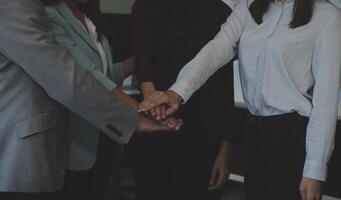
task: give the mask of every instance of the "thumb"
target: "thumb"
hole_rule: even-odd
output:
[[[300,188],[299,188],[302,200],[307,200],[307,190],[306,186],[302,183],[301,182]]]
[[[218,172],[217,168],[215,166],[212,170],[211,176],[209,184],[211,186],[215,184],[217,180]]]
[[[179,109],[179,105],[176,103],[169,105],[170,106],[168,109],[167,108],[166,115],[169,116],[173,114]]]

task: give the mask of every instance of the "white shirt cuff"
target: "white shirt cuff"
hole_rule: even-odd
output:
[[[305,163],[303,174],[304,177],[313,179],[315,180],[326,181],[327,175],[327,164],[325,163],[321,163],[313,161],[306,160]]]
[[[190,98],[192,94],[190,87],[190,86],[187,82],[183,81],[178,81],[176,82],[168,89],[175,92],[182,97],[183,101],[183,103],[187,103],[187,102]]]

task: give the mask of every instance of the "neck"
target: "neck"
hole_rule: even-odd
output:
[[[82,15],[82,11],[79,8],[79,4],[77,3],[73,0],[64,0],[65,3],[76,17]]]

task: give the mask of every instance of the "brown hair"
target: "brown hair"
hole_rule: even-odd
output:
[[[292,20],[290,24],[290,28],[296,28],[308,24],[311,20],[312,19],[315,0],[294,0],[293,20]],[[260,24],[264,21],[262,19],[264,15],[268,10],[272,1],[273,0],[256,0],[250,5],[249,9],[253,18],[254,19],[256,23]]]

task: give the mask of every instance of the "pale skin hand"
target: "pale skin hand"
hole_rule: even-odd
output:
[[[166,107],[165,105],[161,105],[151,109],[150,110],[145,112],[146,116],[147,115],[151,114],[153,118],[157,120],[171,128],[177,129],[178,131],[183,124],[183,120],[179,120],[173,117],[167,117],[166,112]],[[146,100],[153,96],[157,92],[153,83],[151,82],[145,82],[141,84],[141,89],[144,96],[145,101]]]
[[[230,173],[229,170],[229,157],[228,159],[229,151],[229,144],[226,140],[222,145],[219,153],[215,161],[213,166],[210,180],[208,188],[208,190],[216,190],[220,188],[225,184],[228,179]]]
[[[166,118],[166,109],[165,105],[161,105],[151,109],[150,111],[145,113],[145,114],[149,113],[154,117],[152,118],[154,118],[159,121],[161,120],[165,120]],[[149,98],[157,92],[153,83],[151,82],[145,82],[141,84],[141,89],[145,100]]]
[[[154,120],[152,120],[144,116],[140,116],[140,120],[136,131],[142,133],[160,131],[168,131],[177,130],[176,127],[168,126],[168,124],[163,124]],[[137,108],[139,104],[136,100],[125,94],[121,89],[117,88],[115,88],[111,93],[114,97],[118,98],[124,102],[132,108],[132,109],[137,110]]]
[[[322,200],[321,181],[303,177],[301,181],[300,187],[300,191],[302,199],[303,200]]]
[[[165,92],[161,91],[157,91],[151,96],[140,104],[138,108],[138,112],[147,112],[154,108],[158,106],[165,105],[166,107],[166,117],[170,116],[171,115],[179,109],[180,104],[183,100],[181,96],[176,93],[176,92],[169,90]]]

